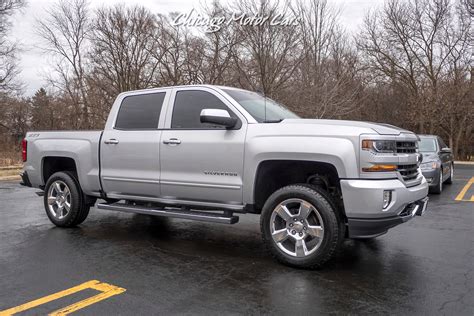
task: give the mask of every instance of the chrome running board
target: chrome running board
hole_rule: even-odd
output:
[[[224,213],[220,213],[197,211],[186,210],[174,208],[157,208],[121,203],[98,203],[97,208],[101,209],[149,215],[185,219],[199,221],[220,223],[227,224],[234,224],[238,222],[239,218],[238,216],[234,216],[231,211],[224,211]]]

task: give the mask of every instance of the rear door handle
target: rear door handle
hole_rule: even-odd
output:
[[[179,145],[181,142],[182,141],[176,138],[170,138],[172,139],[164,140],[163,139],[163,143],[169,145]]]
[[[110,140],[105,140],[104,143],[107,144],[114,144],[114,145],[119,143],[120,142],[116,139],[108,139]]]

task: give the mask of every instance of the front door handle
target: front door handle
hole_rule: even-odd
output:
[[[163,143],[169,145],[179,145],[181,142],[182,141],[176,138],[170,138],[172,139],[164,140],[163,139]]]
[[[120,142],[116,139],[108,139],[110,140],[105,140],[104,143],[107,144],[114,144],[114,145],[119,143]]]

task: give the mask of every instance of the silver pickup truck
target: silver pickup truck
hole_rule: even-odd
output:
[[[121,93],[114,103],[103,131],[74,131],[28,132],[23,142],[24,169],[21,184],[41,189],[47,216],[56,226],[69,227],[82,223],[99,198],[97,208],[111,210],[230,224],[238,223],[238,213],[260,213],[262,237],[272,255],[285,264],[308,268],[318,267],[330,259],[345,238],[371,238],[386,233],[388,229],[424,213],[427,203],[428,184],[419,169],[420,157],[417,147],[417,136],[411,132],[389,125],[353,121],[302,119],[279,104],[254,92],[223,86],[198,85],[169,87]]]

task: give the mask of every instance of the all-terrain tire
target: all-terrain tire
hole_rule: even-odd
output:
[[[73,173],[67,171],[54,173],[48,180],[45,187],[44,202],[45,212],[52,223],[59,227],[74,227],[82,223],[88,216],[90,208],[86,203],[85,198],[78,181]],[[58,191],[65,192],[64,196],[60,196],[64,199],[59,201],[54,201],[55,196],[58,196]],[[57,202],[64,206],[58,213],[59,208]],[[52,187],[58,185],[60,185],[58,189]],[[66,207],[66,202],[69,207]],[[55,204],[54,207],[50,205]],[[59,202],[64,201],[64,203]]]
[[[262,237],[263,241],[274,258],[287,265],[300,268],[313,269],[322,267],[325,263],[331,259],[336,252],[344,238],[345,226],[342,215],[338,211],[334,203],[325,191],[317,187],[306,184],[296,184],[284,187],[273,193],[267,200],[263,208],[260,221]],[[301,200],[308,203],[316,209],[320,216],[324,228],[322,233],[323,237],[318,247],[311,253],[307,255],[301,256],[290,255],[283,250],[272,237],[272,214],[280,204],[293,199]]]

